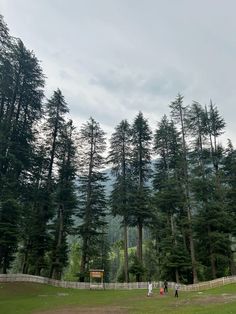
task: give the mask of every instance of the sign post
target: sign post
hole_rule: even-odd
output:
[[[100,269],[91,269],[90,271],[89,269],[90,275],[90,289],[95,289],[97,288],[101,289],[105,289],[104,282],[104,270]]]

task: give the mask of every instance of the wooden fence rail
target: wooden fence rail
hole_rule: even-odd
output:
[[[90,283],[75,282],[69,281],[64,281],[56,280],[44,277],[24,274],[0,274],[0,282],[29,282],[45,284],[54,285],[52,286],[67,288],[86,289],[90,289]],[[199,291],[221,286],[232,283],[236,283],[236,276],[229,277],[224,277],[216,279],[211,281],[205,282],[201,282],[197,284],[185,285],[180,285],[180,289],[183,291]],[[115,289],[119,290],[126,289],[147,289],[147,282],[133,282],[131,283],[105,283],[104,286],[105,289]],[[153,287],[156,288],[163,287],[163,281],[153,282]],[[175,284],[174,282],[169,282],[168,285],[170,289],[173,289]]]

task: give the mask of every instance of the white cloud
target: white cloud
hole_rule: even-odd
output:
[[[21,37],[27,47],[34,50],[40,60],[47,77],[47,93],[48,97],[57,86],[62,89],[67,101],[70,105],[73,118],[80,123],[93,115],[108,132],[123,118],[128,118],[131,122],[139,110],[143,111],[154,127],[163,114],[168,112],[168,105],[178,92],[184,93],[186,104],[196,99],[203,104],[208,103],[211,97],[227,121],[227,132],[224,137],[231,137],[236,145],[236,125],[234,121],[236,94],[235,83],[236,64],[235,60],[236,50],[236,24],[235,15],[236,3],[232,0],[168,0],[164,1],[156,0],[69,0],[43,0],[39,1],[25,0],[0,0],[1,11],[13,35]]]

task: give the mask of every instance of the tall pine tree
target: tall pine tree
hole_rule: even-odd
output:
[[[102,156],[106,147],[105,138],[105,134],[98,123],[91,117],[88,122],[82,126],[80,131],[79,160],[79,184],[78,191],[79,195],[78,212],[78,217],[80,218],[79,231],[82,241],[82,252],[80,272],[80,281],[84,281],[88,275],[90,265],[94,265],[99,266],[96,262],[103,253],[104,245],[104,236],[106,224],[106,208],[105,185],[106,177],[103,171],[105,164],[105,158]],[[100,265],[100,269],[104,264]]]
[[[73,221],[72,217],[75,212],[77,201],[75,181],[76,171],[76,159],[75,134],[75,129],[71,120],[64,126],[64,127],[60,136],[60,158],[57,162],[58,170],[58,176],[56,183],[54,197],[54,202],[56,210],[56,214],[53,221],[53,244],[51,254],[51,262],[50,277],[57,279],[61,279],[62,272],[67,263],[68,258],[67,257],[68,249],[67,236],[72,233]]]
[[[132,187],[131,166],[132,149],[131,146],[131,135],[132,135],[130,126],[127,120],[123,120],[115,129],[115,131],[112,135],[110,142],[110,149],[108,158],[109,162],[112,166],[112,172],[115,177],[115,181],[111,195],[112,214],[122,216],[122,222],[124,229],[124,267],[125,281],[128,282],[129,281],[128,270],[128,226],[130,222],[130,217],[131,201],[130,196],[132,192],[131,185]]]
[[[154,204],[157,208],[157,217],[160,228],[155,230],[155,224],[153,227],[153,233],[156,234],[155,238],[158,239],[160,263],[160,274],[162,279],[174,280],[179,283],[180,278],[187,280],[186,273],[189,267],[189,263],[188,254],[186,254],[186,248],[184,244],[184,236],[182,233],[182,228],[184,217],[181,212],[183,200],[183,192],[181,184],[181,169],[180,169],[182,161],[181,144],[179,133],[174,126],[173,122],[169,122],[166,116],[164,116],[159,124],[154,137],[154,150],[157,155],[157,160],[155,166],[155,170],[153,183],[154,191]]]
[[[24,199],[21,194],[26,193],[25,189],[32,169],[32,156],[36,135],[36,126],[42,114],[42,102],[43,96],[44,78],[40,64],[32,51],[27,50],[21,40],[10,37],[6,26],[1,16],[0,19],[0,48],[1,52],[0,57],[0,188],[0,204],[2,221],[0,221],[5,227],[1,237],[5,238],[4,243],[4,250],[0,248],[1,254],[0,259],[5,261],[3,266],[4,272],[9,266],[9,261],[12,259],[13,249],[10,248],[16,248],[19,237],[21,218],[25,212]],[[6,227],[6,222],[10,228]],[[14,234],[13,238],[9,235]]]
[[[143,116],[143,115],[140,111],[133,123],[132,128],[132,137],[133,153],[132,167],[134,184],[136,185],[136,190],[134,194],[133,211],[133,222],[137,227],[138,237],[137,250],[137,254],[138,260],[142,265],[143,253],[142,247],[143,241],[143,226],[151,219],[152,215],[151,208],[149,202],[149,189],[147,185],[148,179],[150,178],[151,166],[150,168],[151,154],[151,146],[152,134],[147,121]],[[139,281],[142,278],[138,278]]]
[[[188,151],[187,143],[186,138],[187,129],[186,122],[186,112],[187,108],[183,104],[183,96],[178,95],[175,100],[170,104],[171,111],[171,115],[173,119],[179,126],[181,136],[182,154],[182,184],[184,192],[185,198],[184,207],[187,217],[187,224],[186,233],[188,238],[190,249],[192,268],[193,281],[194,283],[198,282],[197,267],[195,250],[193,230],[192,219],[192,206],[190,192],[189,172]]]

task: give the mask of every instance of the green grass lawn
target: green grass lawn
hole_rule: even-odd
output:
[[[146,290],[117,290],[95,291],[58,288],[46,285],[27,283],[0,283],[0,314],[6,314],[47,313],[94,313],[98,314],[103,313],[170,313],[188,314],[193,313],[215,314],[236,313],[236,284],[228,285],[223,287],[200,292],[180,292],[180,299],[175,299],[171,290],[167,296],[160,296],[155,289],[152,297],[146,297]]]

